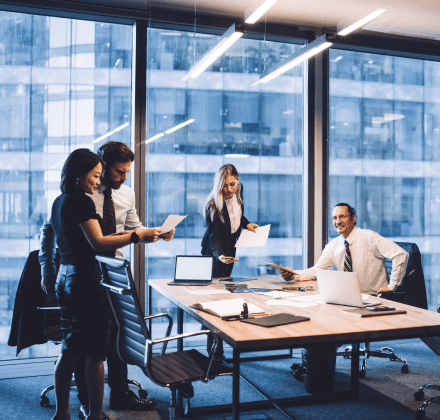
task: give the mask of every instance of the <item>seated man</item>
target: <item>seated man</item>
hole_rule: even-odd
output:
[[[316,279],[316,268],[327,270],[335,267],[340,271],[358,272],[361,292],[369,294],[383,293],[395,290],[400,284],[405,274],[408,258],[408,253],[392,241],[370,230],[357,228],[355,209],[345,203],[339,203],[333,209],[332,216],[334,226],[340,236],[329,242],[325,247],[317,263],[311,268],[304,270],[295,270],[285,267],[280,273],[285,280],[309,280]],[[384,258],[392,259],[392,269],[389,283]]]

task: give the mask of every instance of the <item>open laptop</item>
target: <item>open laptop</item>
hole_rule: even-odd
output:
[[[323,303],[329,303],[357,307],[362,307],[379,305],[382,302],[374,301],[362,300],[358,276],[356,272],[348,272],[316,269],[318,285],[321,299]]]
[[[197,286],[205,286],[212,283],[213,263],[213,256],[176,256],[175,272],[173,281],[167,284],[170,285]]]

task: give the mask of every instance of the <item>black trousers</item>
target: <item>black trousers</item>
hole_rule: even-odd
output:
[[[110,329],[110,340],[107,354],[108,376],[108,384],[112,393],[120,393],[128,390],[128,368],[126,363],[119,358],[117,350],[117,340],[118,330],[117,325],[112,312],[112,319]],[[85,378],[85,369],[86,357],[79,357],[76,363],[74,373],[80,400],[83,405],[87,405],[87,390]]]

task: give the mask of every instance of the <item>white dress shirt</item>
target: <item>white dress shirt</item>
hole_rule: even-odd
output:
[[[234,194],[232,198],[228,199],[225,199],[225,201],[227,208],[229,216],[231,227],[231,233],[235,233],[238,229],[240,227],[242,214],[242,210],[240,205],[238,202],[236,195]]]
[[[408,260],[408,253],[392,241],[381,236],[375,232],[368,230],[355,227],[346,240],[350,245],[350,249],[353,265],[353,271],[357,272],[360,284],[361,291],[364,293],[376,293],[381,287],[386,286],[393,290],[400,284],[405,274]],[[344,271],[344,262],[346,250],[344,243],[344,237],[341,235],[328,243],[325,247],[317,263],[311,268],[304,270],[295,270],[301,277],[301,279],[316,279],[316,268],[327,270],[335,267],[340,271]],[[392,259],[392,269],[389,284],[385,265],[384,258]]]
[[[135,208],[135,195],[132,189],[125,185],[121,185],[120,189],[112,189],[112,197],[115,209],[116,225],[116,232],[120,232],[126,230],[132,230],[145,229],[145,228],[140,221]],[[103,182],[98,187],[94,194],[87,194],[92,200],[94,202],[97,214],[103,217],[104,191],[107,187]],[[116,250],[116,258],[123,258],[123,252],[121,248]]]

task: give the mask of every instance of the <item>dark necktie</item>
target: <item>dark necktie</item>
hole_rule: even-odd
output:
[[[349,248],[349,244],[345,239],[344,243],[346,250],[346,252],[344,262],[344,271],[348,272],[352,272],[353,270],[352,260],[351,253]]]
[[[103,230],[103,236],[112,235],[110,234],[116,233],[116,223],[115,210],[114,203],[112,197],[112,188],[108,188],[104,190],[103,218],[104,225]],[[115,251],[106,251],[101,254],[111,257],[115,258]]]

